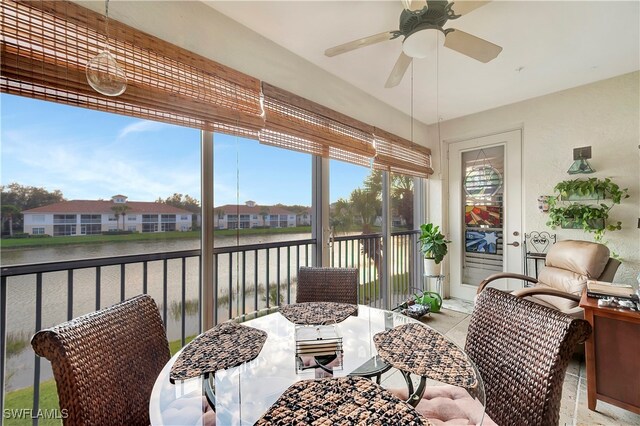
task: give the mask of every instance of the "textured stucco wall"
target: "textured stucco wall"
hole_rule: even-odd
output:
[[[538,212],[537,197],[541,195],[551,195],[556,182],[573,178],[566,172],[572,162],[572,148],[586,146],[592,146],[592,158],[589,162],[597,172],[591,175],[576,175],[586,177],[610,177],[623,188],[628,188],[630,197],[611,210],[610,220],[623,222],[623,230],[607,233],[608,246],[622,257],[623,263],[616,276],[616,281],[635,282],[635,278],[640,269],[640,230],[636,227],[640,213],[640,71],[605,80],[453,120],[442,122],[440,128],[440,137],[442,141],[471,138],[516,128],[523,128],[523,233],[533,230],[551,230],[545,225],[549,215]],[[559,239],[573,239],[592,240],[592,235],[579,230],[555,229]],[[443,190],[442,211],[436,203],[432,203],[432,216],[446,218],[447,193]],[[444,161],[440,181],[433,180],[432,185],[443,185],[446,189],[446,165]],[[438,140],[438,128],[431,125],[429,131],[430,140]]]

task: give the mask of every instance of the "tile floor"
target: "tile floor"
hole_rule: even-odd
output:
[[[597,411],[590,411],[587,407],[586,384],[586,371],[584,361],[577,357],[571,361],[567,370],[563,390],[559,424],[568,426],[583,425],[640,425],[640,416],[631,412],[601,401],[597,402]],[[444,334],[459,346],[464,347],[468,327],[473,303],[452,299],[446,299],[443,304],[444,308],[438,313],[433,313],[428,317],[424,317],[422,321]],[[392,371],[383,378],[383,386],[388,387],[405,387],[404,380],[400,374]]]

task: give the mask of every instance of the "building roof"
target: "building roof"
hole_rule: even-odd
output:
[[[178,214],[183,215],[188,214],[192,214],[192,212],[163,203],[153,202],[148,202],[128,201],[125,203],[115,203],[111,200],[107,201],[101,200],[70,200],[39,207],[23,211],[22,214],[35,214],[39,213],[62,214],[113,214],[114,212],[111,208],[114,206],[121,206],[125,205],[130,208],[124,214]]]
[[[234,205],[228,204],[220,206],[214,208],[214,210],[223,210],[225,214],[244,214],[261,215],[262,208],[268,208],[269,214],[288,215],[296,215],[296,213],[278,206],[266,206],[256,205],[252,206],[242,205]]]

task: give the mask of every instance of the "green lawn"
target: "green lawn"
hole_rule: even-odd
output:
[[[46,238],[3,238],[0,242],[0,248],[3,250],[10,249],[42,247],[65,245],[109,243],[114,243],[136,241],[180,239],[200,239],[200,231],[189,231],[185,232],[175,231],[170,232],[146,233],[138,233],[119,235],[98,235],[76,236],[62,236]],[[311,233],[311,226],[305,226],[303,227],[279,228],[251,229],[235,230],[214,230],[214,236],[234,236],[238,234],[242,236],[270,234]]]

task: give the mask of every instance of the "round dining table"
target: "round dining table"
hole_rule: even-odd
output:
[[[381,375],[392,367],[380,357],[374,339],[377,334],[394,330],[413,324],[419,324],[435,336],[443,340],[447,338],[421,322],[396,312],[358,305],[357,312],[340,322],[330,324],[341,339],[340,356],[330,358],[330,362],[317,368],[307,362],[302,362],[296,351],[296,328],[302,327],[288,320],[277,308],[266,309],[232,320],[265,332],[267,336],[259,353],[254,359],[236,366],[184,380],[170,380],[171,370],[184,348],[170,359],[156,379],[151,395],[149,408],[151,425],[253,425],[291,385],[302,380],[326,377],[361,376],[379,380]],[[476,380],[473,384],[473,389],[467,389],[482,410],[484,406],[484,393],[480,376],[470,360],[466,360],[472,366]],[[427,388],[443,384],[441,376],[433,380],[425,372]],[[416,348],[424,359],[438,359],[438,349],[431,348],[432,353],[425,356],[424,349]],[[388,348],[387,356],[393,357],[394,348]],[[402,378],[394,383],[396,387],[406,382]],[[462,349],[456,347],[462,357],[466,357]],[[405,378],[410,376],[405,370]]]

